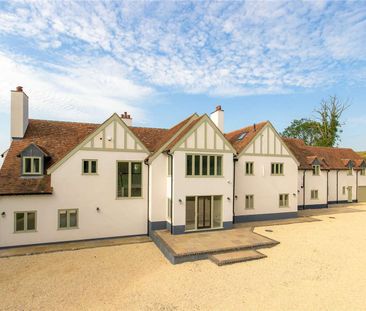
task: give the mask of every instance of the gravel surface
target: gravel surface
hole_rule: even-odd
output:
[[[220,267],[207,260],[172,266],[155,246],[151,243],[107,247],[21,257],[4,258],[0,260],[0,310],[181,310],[362,310],[366,310],[366,213],[349,213],[316,217],[323,221],[257,228],[256,232],[281,242],[277,247],[259,250],[269,257],[264,259]],[[264,231],[269,229],[274,232]]]

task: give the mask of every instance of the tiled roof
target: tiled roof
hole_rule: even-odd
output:
[[[362,157],[355,152],[351,149],[347,148],[319,147],[305,145],[304,141],[300,139],[287,138],[283,138],[284,141],[298,160],[300,164],[299,169],[312,169],[312,161],[309,161],[309,159],[317,159],[321,162],[321,166],[326,169],[335,169],[340,170],[347,169],[348,162],[351,161],[355,162],[356,166],[355,168],[359,168],[363,161]]]
[[[146,147],[150,152],[154,152],[158,148],[163,137],[165,137],[169,131],[168,129],[158,128],[133,127],[130,127],[131,131],[135,134]]]
[[[21,194],[48,193],[52,192],[50,180],[50,176],[46,175],[42,177],[30,178],[21,176],[21,159],[17,155],[32,143],[38,146],[50,156],[50,160],[47,163],[46,169],[56,162],[64,157],[67,153],[81,142],[84,138],[95,130],[99,126],[98,124],[82,123],[65,122],[38,120],[29,120],[29,124],[24,138],[19,140],[13,140],[4,161],[0,171],[0,195],[9,194]]]
[[[225,136],[233,146],[239,155],[245,148],[262,128],[270,122],[266,121],[260,123],[245,127],[225,134]],[[242,139],[238,139],[243,135]]]

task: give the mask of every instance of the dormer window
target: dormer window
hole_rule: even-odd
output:
[[[320,165],[313,165],[312,169],[314,177],[315,176],[319,176],[320,174]]]
[[[21,175],[26,176],[36,176],[43,175],[44,171],[45,163],[50,157],[45,151],[38,146],[32,143],[27,147],[17,156],[21,158]]]
[[[24,156],[23,159],[23,175],[40,175],[42,174],[41,167],[41,162],[42,158],[40,157],[32,157]]]

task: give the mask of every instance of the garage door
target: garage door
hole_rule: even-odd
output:
[[[358,202],[366,202],[366,186],[361,186],[359,187],[358,188]]]

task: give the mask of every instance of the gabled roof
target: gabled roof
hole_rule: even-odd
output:
[[[293,153],[298,160],[300,164],[299,169],[312,169],[312,163],[309,163],[308,158],[311,157],[315,157],[321,160],[322,164],[321,166],[325,169],[330,169],[343,170],[348,169],[348,165],[350,161],[354,162],[356,164],[355,168],[361,168],[363,158],[351,149],[347,148],[321,147],[309,146],[305,144],[303,140],[299,139],[289,138],[283,138],[284,141]]]
[[[243,151],[255,137],[259,131],[263,128],[268,124],[269,124],[269,121],[264,121],[266,122],[261,122],[257,124],[254,124],[250,126],[244,127],[240,129],[225,134],[225,136],[229,141],[235,149],[239,155]]]
[[[49,157],[49,155],[43,148],[32,142],[31,144],[30,144],[21,151],[17,156],[19,157],[23,153],[30,148],[34,147],[35,148],[39,150],[45,157]]]
[[[17,157],[18,154],[32,143],[36,145],[46,152],[50,157],[50,161],[46,164],[49,166],[63,158],[67,153],[98,127],[98,124],[51,121],[41,120],[34,120],[30,119],[28,127],[23,139],[13,140],[2,165],[0,172],[0,195],[11,194],[23,194],[46,193],[52,193],[50,180],[50,176],[46,175],[41,177],[33,178],[21,177],[21,158]]]

